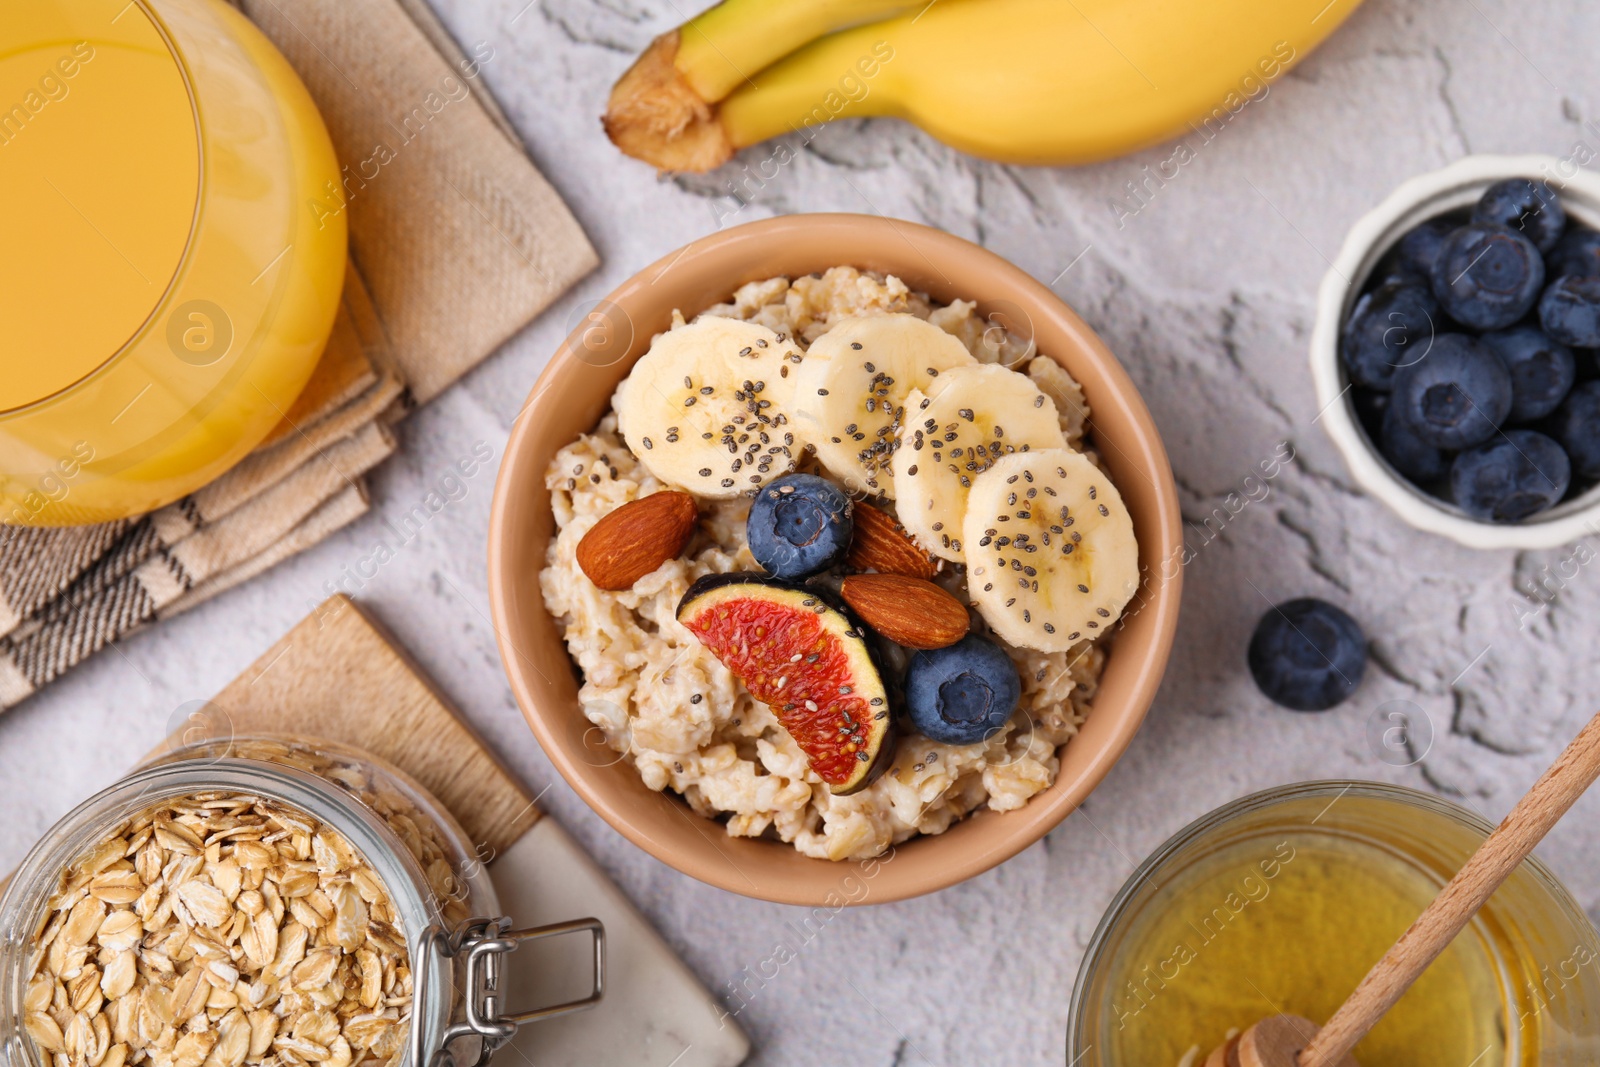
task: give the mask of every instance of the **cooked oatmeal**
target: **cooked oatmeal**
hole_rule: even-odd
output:
[[[699,528],[687,551],[620,593],[600,590],[583,574],[574,557],[579,540],[602,517],[628,502],[666,488],[643,468],[617,433],[615,414],[606,414],[597,427],[558,452],[546,476],[558,529],[540,577],[544,601],[562,626],[569,651],[583,673],[580,706],[614,750],[633,763],[650,789],[673,789],[701,816],[723,819],[731,836],[776,836],[810,857],[842,860],[872,857],[918,833],[936,834],[975,809],[1014,810],[1054,782],[1059,766],[1056,750],[1073,736],[1088,713],[1104,662],[1104,650],[1088,641],[1054,654],[1005,646],[1022,678],[1021,700],[1007,727],[983,743],[955,747],[903,731],[888,771],[860,792],[836,797],[809,768],[807,758],[767,706],[754,698],[705,645],[677,621],[676,610],[690,583],[707,574],[760,569],[744,544],[748,498],[703,502]],[[967,300],[939,308],[897,280],[839,266],[818,277],[752,282],[703,314],[751,320],[808,345],[839,319],[864,314],[909,314],[928,320],[963,342],[979,361],[1021,369],[1055,403],[1068,444],[1081,449],[1088,411],[1081,389],[1059,365],[979,318]],[[887,678],[903,668],[891,651],[883,667]],[[940,580],[959,590],[959,572]]]

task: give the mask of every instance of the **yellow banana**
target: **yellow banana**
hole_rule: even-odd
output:
[[[747,145],[835,118],[893,116],[913,122],[944,142],[978,156],[1022,164],[1076,164],[1106,159],[1167,140],[1194,124],[1223,123],[1323,40],[1361,3],[1357,0],[936,0],[894,18],[823,36],[744,80],[705,113],[693,153],[675,152],[671,138],[639,138],[623,149],[664,169],[707,170]]]
[[[712,106],[769,64],[821,36],[850,27],[869,24],[921,6],[927,0],[725,0],[679,28],[657,38],[614,87],[603,123],[610,138],[628,154],[651,159],[668,170],[707,170],[731,153],[718,127]]]

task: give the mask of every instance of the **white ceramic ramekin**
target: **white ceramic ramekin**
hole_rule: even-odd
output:
[[[1579,165],[1578,160],[1539,155],[1509,156],[1475,155],[1447,167],[1409,179],[1354,225],[1320,287],[1310,355],[1320,414],[1318,419],[1342,454],[1356,481],[1415,528],[1443,535],[1469,547],[1484,549],[1539,549],[1557,547],[1600,531],[1600,486],[1518,524],[1493,524],[1470,518],[1458,508],[1415,487],[1384,460],[1359,424],[1348,379],[1338,353],[1340,330],[1372,270],[1405,233],[1424,220],[1472,205],[1490,184],[1510,176],[1545,180],[1558,190],[1569,216],[1600,230],[1600,175]]]

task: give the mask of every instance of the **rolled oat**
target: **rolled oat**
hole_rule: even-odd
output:
[[[343,834],[302,812],[258,796],[204,791],[157,804],[123,823],[62,876],[31,941],[25,1028],[50,1067],[242,1067],[355,1067],[399,1064],[410,1019],[414,984],[398,914],[381,880]]]

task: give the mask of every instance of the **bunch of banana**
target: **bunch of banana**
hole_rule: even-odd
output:
[[[1360,4],[1358,0],[860,0],[727,0],[656,40],[614,86],[604,120],[607,133],[624,152],[669,171],[709,171],[749,144],[839,118],[887,115],[909,120],[953,147],[987,158],[1022,164],[1076,164],[1106,159],[1161,142],[1213,116],[1223,122],[1317,45]]]

